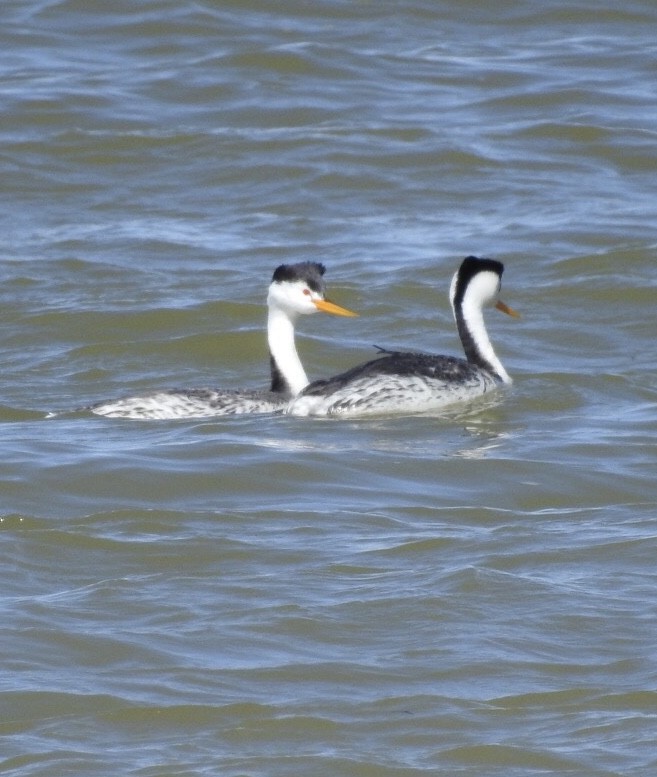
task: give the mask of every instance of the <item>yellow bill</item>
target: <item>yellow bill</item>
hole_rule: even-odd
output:
[[[520,314],[511,308],[499,299],[495,304],[495,308],[513,317],[519,318]]]
[[[357,317],[359,314],[342,307],[326,299],[313,300],[313,301],[317,309],[323,312],[341,316],[352,317]]]

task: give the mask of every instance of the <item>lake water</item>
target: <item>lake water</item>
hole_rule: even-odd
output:
[[[657,6],[651,2],[359,2],[286,0],[282,2],[5,0],[0,7],[0,314],[1,322],[0,605],[0,772],[9,777],[130,775],[136,777],[410,777],[414,775],[648,777],[657,773],[657,558],[656,401]],[[447,300],[450,276],[465,254],[490,255],[506,263],[502,298],[523,317],[486,316],[495,348],[515,382],[511,391],[437,418],[403,417],[351,421],[270,416],[145,422],[99,418],[75,408],[125,394],[181,386],[260,387],[268,382],[264,300],[272,270],[283,261],[322,260],[332,299],[361,313],[360,319],[304,318],[299,323],[299,350],[311,378],[327,376],[373,357],[372,345],[460,354]]]

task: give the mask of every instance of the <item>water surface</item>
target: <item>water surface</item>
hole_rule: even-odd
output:
[[[657,698],[656,626],[655,345],[656,11],[651,3],[445,3],[165,2],[117,3],[23,0],[1,4],[0,23],[1,364],[0,558],[3,636],[0,681],[1,772],[7,775],[263,775],[392,776],[553,774],[646,777],[655,773]],[[363,315],[352,320],[316,316],[299,322],[299,350],[311,377],[326,376],[372,357],[372,345],[460,353],[447,301],[448,279],[466,254],[492,255],[506,263],[502,298],[524,315],[518,322],[489,313],[490,336],[515,382],[511,391],[436,418],[402,417],[354,421],[273,417],[141,422],[98,418],[76,409],[102,399],[174,386],[261,386],[267,383],[264,298],[273,267],[284,261],[322,260],[332,298]]]

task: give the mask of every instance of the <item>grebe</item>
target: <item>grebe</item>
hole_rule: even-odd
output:
[[[89,408],[93,413],[109,417],[136,419],[165,419],[203,417],[240,414],[269,413],[283,410],[291,399],[309,383],[295,346],[294,326],[298,316],[323,312],[344,316],[358,315],[325,299],[324,265],[312,261],[288,265],[281,265],[274,271],[267,298],[268,312],[267,334],[270,358],[271,384],[268,390],[174,389],[99,403]]]
[[[519,316],[513,310],[497,299],[503,271],[503,263],[490,259],[468,256],[452,278],[449,296],[458,331],[467,359],[448,356],[408,352],[383,351],[384,355],[329,379],[314,381],[289,403],[286,413],[300,416],[361,416],[377,414],[430,412],[455,402],[468,400],[512,381],[494,352],[484,324],[482,308],[495,301],[495,307],[512,316]]]

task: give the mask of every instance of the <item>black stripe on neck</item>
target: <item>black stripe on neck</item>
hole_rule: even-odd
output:
[[[459,308],[456,318],[457,328],[468,363],[473,365],[486,371],[498,379],[501,379],[496,369],[488,360],[483,357],[463,319],[462,315]]]
[[[462,308],[465,294],[469,284],[474,277],[481,272],[493,272],[501,279],[505,266],[497,260],[468,256],[463,261],[458,271],[455,292],[453,302],[458,333],[468,362],[486,370],[492,374],[497,375],[495,368],[482,355],[464,318]]]
[[[270,361],[271,383],[270,390],[275,393],[291,395],[292,391],[290,386],[280,370],[274,358],[270,352]]]

